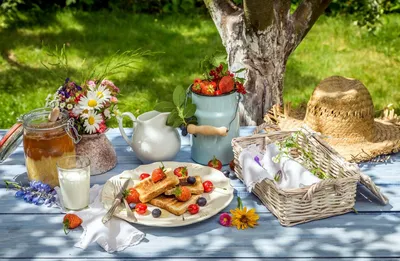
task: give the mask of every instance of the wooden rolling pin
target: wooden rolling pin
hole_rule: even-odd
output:
[[[188,133],[193,134],[200,134],[208,136],[216,136],[214,135],[221,136],[227,136],[228,134],[228,129],[225,127],[216,127],[208,125],[204,125],[196,126],[198,125],[189,124],[187,127],[187,129]]]

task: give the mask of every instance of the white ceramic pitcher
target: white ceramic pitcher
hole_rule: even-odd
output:
[[[166,125],[167,118],[170,113],[161,113],[157,111],[150,111],[140,115],[136,118],[131,112],[124,112],[118,119],[119,127],[121,134],[125,140],[131,147],[139,159],[144,163],[149,163],[159,161],[163,161],[172,160],[180,150],[181,144],[180,135],[176,129]],[[133,122],[133,134],[131,139],[127,136],[123,127],[123,117],[125,116],[129,117]]]

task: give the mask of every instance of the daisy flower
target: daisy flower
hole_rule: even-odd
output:
[[[109,101],[111,97],[111,93],[109,89],[105,86],[101,85],[97,88],[97,91],[95,91],[97,96],[102,102],[105,101]]]
[[[90,134],[98,132],[97,131],[98,128],[99,130],[100,125],[103,121],[103,117],[102,119],[101,115],[97,114],[93,111],[88,111],[88,113],[84,115],[82,115],[85,119],[84,123],[85,131],[86,132]]]
[[[79,101],[79,105],[81,109],[86,110],[100,109],[102,106],[102,100],[97,96],[96,92],[90,91],[87,94],[87,96],[82,96]]]
[[[69,110],[73,109],[74,106],[72,104],[68,104],[67,107],[68,111]]]
[[[104,110],[104,116],[108,119],[112,118],[111,117],[111,113],[109,109],[108,108]]]

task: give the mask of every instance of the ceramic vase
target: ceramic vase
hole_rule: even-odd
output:
[[[82,139],[76,146],[76,152],[77,154],[86,156],[90,158],[91,175],[96,175],[104,173],[114,168],[117,163],[117,159],[116,152],[113,146],[109,140],[104,133],[99,134],[86,134],[82,135]]]

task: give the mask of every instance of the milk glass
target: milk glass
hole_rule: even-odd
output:
[[[79,210],[87,207],[89,203],[90,175],[90,161],[88,157],[76,155],[77,156],[69,156],[63,157],[57,161],[57,165],[59,182],[61,191],[62,202],[65,208],[72,210]]]

